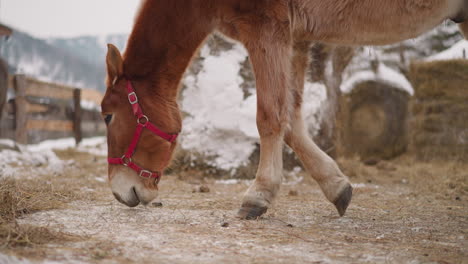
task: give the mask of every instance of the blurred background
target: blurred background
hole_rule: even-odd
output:
[[[182,262],[191,263],[200,256],[205,257],[203,263],[246,262],[272,263],[279,260],[290,263],[466,263],[466,199],[468,191],[468,43],[459,32],[456,24],[447,22],[417,38],[387,46],[375,47],[341,47],[317,43],[310,47],[310,63],[305,86],[303,113],[309,132],[321,148],[336,160],[353,184],[356,195],[345,219],[336,219],[334,210],[289,148],[284,149],[284,183],[278,201],[261,220],[248,223],[234,221],[234,211],[240,203],[241,195],[254,179],[259,157],[259,138],[255,122],[256,108],[255,80],[246,51],[242,45],[216,33],[209,37],[186,72],[181,85],[179,102],[183,115],[183,129],[175,159],[161,182],[161,194],[165,206],[155,210],[141,207],[129,210],[116,202],[107,185],[107,161],[106,128],[100,114],[100,102],[105,91],[105,58],[108,42],[124,50],[140,0],[0,0],[0,263],[26,263],[9,256],[23,256],[56,263],[108,261],[112,263],[154,263],[154,257],[170,263]],[[215,232],[224,232],[225,236],[214,236]],[[157,232],[148,232],[157,224]],[[153,254],[162,250],[169,254]]]

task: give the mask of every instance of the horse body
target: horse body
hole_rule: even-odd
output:
[[[293,6],[293,16],[298,18],[298,28],[303,38],[310,40],[345,45],[382,45],[389,44],[415,37],[433,28],[446,19],[454,17],[460,13],[463,0],[430,0],[422,1],[408,0],[404,1],[366,0],[357,1],[353,0],[331,1],[319,1],[303,0],[301,1],[291,1]]]
[[[129,125],[136,121],[126,96],[125,87],[128,80],[132,82],[138,95],[139,101],[151,121],[163,131],[170,134],[178,133],[181,129],[181,119],[177,101],[179,83],[194,54],[209,34],[216,30],[243,43],[249,53],[256,79],[257,95],[257,125],[260,136],[260,161],[255,181],[245,194],[239,216],[245,218],[254,218],[264,213],[275,198],[282,180],[282,150],[284,142],[295,151],[312,177],[318,182],[327,199],[335,205],[342,216],[351,201],[352,188],[347,178],[332,159],[317,147],[308,134],[301,116],[302,93],[304,85],[305,69],[308,63],[308,45],[314,41],[353,45],[386,44],[415,36],[431,28],[446,19],[464,14],[464,0],[335,0],[331,1],[307,0],[180,0],[176,1],[146,0],[142,6],[123,57],[115,47],[110,45],[106,61],[108,70],[108,88],[102,103],[103,115],[108,116],[108,144],[110,157],[120,157],[130,143],[135,128]],[[128,205],[149,202],[157,196],[157,184],[147,179],[140,179],[135,172],[123,166],[109,164],[109,177],[113,192],[118,200]],[[138,148],[133,157],[135,163],[152,171],[162,170],[167,164],[176,145],[143,132]]]

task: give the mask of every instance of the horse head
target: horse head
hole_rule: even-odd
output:
[[[118,201],[131,207],[136,206],[140,203],[147,204],[156,198],[158,193],[158,183],[163,171],[168,165],[176,145],[177,134],[180,130],[181,124],[180,112],[174,99],[166,98],[163,93],[158,92],[159,88],[150,76],[142,76],[134,77],[125,73],[125,62],[117,48],[109,43],[106,60],[107,68],[107,89],[101,104],[102,114],[107,126],[107,139],[109,163],[108,170],[109,181],[113,194]]]

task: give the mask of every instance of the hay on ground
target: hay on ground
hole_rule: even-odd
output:
[[[77,237],[60,232],[52,231],[45,227],[40,227],[18,224],[17,219],[27,214],[47,210],[62,208],[65,206],[64,193],[54,190],[52,185],[29,180],[21,182],[10,178],[4,178],[0,180],[0,248],[22,247],[61,241],[68,241]]]

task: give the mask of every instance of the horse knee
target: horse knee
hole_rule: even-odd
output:
[[[259,106],[257,110],[257,126],[260,136],[281,135],[285,130],[285,128],[288,123],[289,119],[287,112],[287,107],[286,102],[281,102],[279,103],[270,105],[265,107]]]

